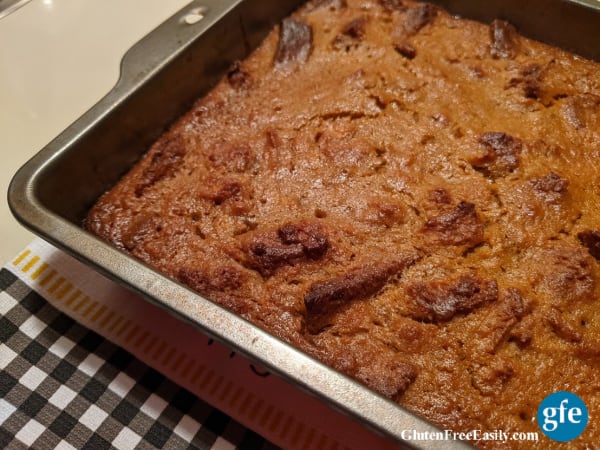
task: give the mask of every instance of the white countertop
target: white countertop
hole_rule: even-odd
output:
[[[120,61],[127,49],[167,18],[189,3],[190,0],[33,0],[0,20],[0,153],[2,160],[0,167],[0,190],[3,196],[0,205],[0,264],[6,263],[34,237],[13,218],[8,208],[6,194],[10,180],[21,165],[108,92],[118,79]]]

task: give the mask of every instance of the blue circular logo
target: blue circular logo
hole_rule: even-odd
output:
[[[572,393],[564,391],[560,391],[552,394],[546,397],[539,406],[537,414],[538,425],[541,431],[548,437],[553,440],[560,442],[567,442],[572,440],[582,434],[586,427],[588,422],[588,412],[585,403],[576,395]]]

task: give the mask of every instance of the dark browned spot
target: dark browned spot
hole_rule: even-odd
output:
[[[317,225],[299,224],[288,223],[278,230],[278,235],[282,243],[287,246],[294,245],[300,245],[306,256],[310,259],[318,259],[328,250],[328,241],[323,232]]]
[[[347,3],[346,0],[313,0],[311,9],[313,10],[324,7],[328,7],[331,10],[339,10],[347,7]]]
[[[403,27],[405,34],[408,36],[414,35],[427,25],[433,22],[439,11],[438,7],[429,3],[420,3],[418,6],[407,11]]]
[[[251,84],[251,77],[250,73],[245,70],[240,62],[236,61],[229,70],[227,74],[227,79],[229,83],[233,88],[238,90],[245,89],[249,88]]]
[[[347,272],[329,279],[315,283],[311,286],[304,299],[307,315],[307,329],[312,333],[317,333],[330,324],[333,314],[353,300],[363,299],[373,296],[383,288],[391,278],[398,275],[408,266],[414,263],[417,259],[416,255],[408,255],[397,259],[389,261],[376,262],[353,269]]]
[[[153,148],[150,164],[145,169],[138,184],[135,189],[135,194],[139,197],[143,195],[144,191],[163,179],[172,176],[180,165],[186,152],[185,143],[182,137],[178,135],[173,135],[161,140]]]
[[[415,47],[409,43],[407,42],[396,42],[398,43],[394,43],[394,48],[399,54],[408,59],[411,60],[415,58],[417,53]]]
[[[157,234],[161,227],[162,221],[155,213],[142,211],[131,219],[128,225],[122,234],[121,239],[122,244],[126,250],[132,252],[147,238]]]
[[[493,178],[503,176],[516,170],[519,165],[519,156],[523,147],[523,142],[518,138],[514,137],[502,132],[486,132],[479,139],[479,143],[483,149],[483,155],[468,160],[474,168],[480,171],[485,175]]]
[[[552,300],[554,305],[571,306],[574,301],[583,301],[592,299],[596,283],[594,265],[595,261],[584,248],[565,244],[556,243],[546,247],[533,251],[530,257],[537,263],[532,286],[540,292],[544,293]]]
[[[483,319],[475,337],[477,346],[482,350],[489,353],[495,353],[502,343],[509,339],[512,330],[524,316],[531,312],[531,303],[524,298],[516,288],[508,288],[506,291],[502,292],[499,299]]]
[[[552,172],[545,176],[529,180],[534,189],[535,194],[546,202],[551,203],[555,202],[561,199],[567,190],[569,184],[567,180]]]
[[[519,47],[519,36],[515,28],[507,22],[500,20],[494,20],[490,25],[490,35],[491,43],[490,52],[493,57],[499,59],[499,58],[508,59],[516,57]]]
[[[520,76],[510,80],[509,87],[521,87],[523,91],[524,96],[531,99],[542,100],[543,96],[542,81],[545,67],[536,63],[532,63],[524,66],[520,71]]]
[[[264,276],[269,276],[280,267],[293,264],[299,261],[316,260],[324,256],[329,248],[329,242],[322,226],[318,223],[302,222],[285,224],[277,230],[256,232],[251,235],[242,245],[242,249],[246,255],[245,265],[259,272]]]
[[[213,201],[217,206],[228,200],[237,197],[242,193],[242,186],[238,181],[227,179],[218,179],[216,180],[209,180],[203,188],[199,189],[198,193],[198,197]]]
[[[454,280],[438,280],[416,283],[408,287],[406,291],[408,296],[413,302],[411,317],[420,320],[431,322],[450,321],[455,315],[468,313],[483,305],[498,300],[498,286],[496,280],[485,280],[472,275],[464,275]]]
[[[362,16],[352,20],[344,26],[341,33],[335,37],[332,45],[334,49],[348,51],[353,48],[356,48],[366,35],[366,29],[367,17]]]
[[[239,268],[232,266],[225,265],[210,269],[197,267],[191,268],[189,267],[180,269],[177,274],[177,279],[181,282],[200,294],[209,296],[215,292],[232,291],[240,288],[245,280],[245,275]]]
[[[565,100],[561,110],[563,116],[569,124],[577,130],[586,129],[600,131],[600,96],[588,93],[571,96]]]
[[[383,7],[386,12],[390,13],[394,11],[402,11],[406,10],[406,6],[405,6],[403,1],[401,0],[379,0],[379,4]]]
[[[423,227],[423,232],[437,242],[443,245],[465,245],[474,246],[483,242],[484,238],[484,225],[480,220],[475,210],[475,205],[466,201],[462,201],[453,209],[428,220]]]
[[[348,36],[353,39],[361,40],[365,37],[366,29],[367,17],[362,16],[354,19],[344,26],[342,33]]]
[[[311,26],[301,21],[291,18],[287,18],[282,21],[280,28],[279,40],[275,55],[275,61],[276,65],[283,65],[291,63],[305,63],[308,59],[312,51],[313,41],[313,35]]]
[[[591,255],[598,260],[600,260],[600,231],[594,230],[587,230],[580,232],[577,236],[580,241],[588,250]]]
[[[576,343],[581,342],[582,338],[581,333],[567,320],[563,316],[559,310],[555,308],[551,308],[545,319],[545,321],[553,332],[560,338],[569,342],[574,342]]]
[[[383,395],[389,398],[396,400],[410,385],[417,378],[418,372],[417,368],[413,365],[407,362],[396,359],[379,358],[375,357],[369,359],[369,364],[362,364],[355,375],[357,379]]]
[[[224,142],[209,150],[208,155],[208,160],[213,168],[222,170],[228,172],[242,173],[248,170],[252,165],[254,161],[254,155],[251,149],[247,144],[239,143],[234,143]]]
[[[442,188],[437,188],[429,191],[428,194],[428,200],[435,205],[448,205],[452,203],[452,198],[446,189]]]

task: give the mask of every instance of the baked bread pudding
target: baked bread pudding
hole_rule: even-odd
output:
[[[538,406],[549,393],[566,390],[579,395],[593,417],[600,412],[600,64],[522,37],[513,26],[499,19],[487,25],[454,17],[435,5],[404,0],[313,0],[279,24],[247,59],[232,66],[222,81],[156,142],[138,164],[90,210],[84,227],[111,244],[441,427],[457,431],[539,432],[539,442],[474,441],[481,448],[549,448],[560,445],[541,434],[535,419]],[[591,419],[584,433],[570,444],[575,448],[591,448],[600,441],[599,421]]]

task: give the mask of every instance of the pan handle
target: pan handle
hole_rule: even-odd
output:
[[[118,81],[111,93],[120,97],[134,90],[167,66],[180,55],[200,36],[243,0],[194,0],[160,25],[152,32],[143,38],[127,51],[121,61],[120,76]]]
[[[179,104],[186,86],[183,79],[176,85],[169,86],[168,98],[176,98],[173,102],[164,101],[165,84],[153,83],[154,78],[159,79],[198,42],[201,37],[246,0],[194,0],[160,25],[130,48],[122,58],[119,78],[113,88],[94,105],[37,153],[15,174],[9,187],[8,200],[12,213],[20,222],[53,243],[65,247],[51,230],[63,230],[81,222],[81,205],[87,205],[103,190],[98,186],[108,182],[97,173],[120,175],[122,170],[121,161],[115,155],[133,160],[148,146],[169,123],[182,113],[183,106]],[[209,57],[199,61],[193,61],[185,67],[196,66],[187,83],[200,84],[198,75],[210,61]],[[93,141],[94,151],[70,152],[82,143],[83,136]],[[143,111],[161,107],[161,113],[145,115]],[[79,196],[59,195],[60,189],[70,192],[80,192]],[[68,179],[61,187],[53,185],[55,179]],[[190,14],[197,16],[201,12],[202,20],[194,21]],[[58,217],[67,218],[73,223],[66,225]],[[216,44],[213,54],[223,50]],[[116,116],[112,121],[103,121],[110,115]],[[114,152],[114,148],[124,148],[128,151]],[[122,124],[118,131],[112,124]],[[63,178],[56,176],[57,171],[64,174]],[[89,186],[85,193],[80,186]],[[60,156],[71,152],[70,158]],[[139,91],[150,95],[135,95]],[[72,199],[72,204],[67,203],[67,198]]]

